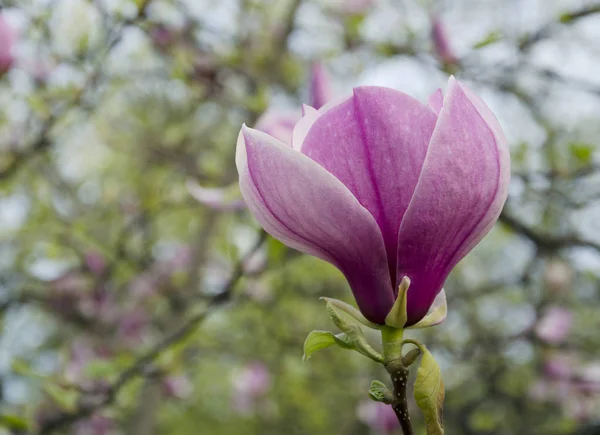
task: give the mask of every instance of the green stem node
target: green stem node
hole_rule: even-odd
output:
[[[403,334],[404,330],[388,327],[383,327],[381,331],[382,335],[382,345],[384,361],[385,365],[394,360],[402,358],[402,354]]]

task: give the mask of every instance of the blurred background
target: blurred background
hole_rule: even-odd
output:
[[[302,363],[302,344],[311,329],[331,329],[320,295],[353,301],[342,274],[324,262],[296,253],[262,233],[240,201],[234,158],[236,138],[242,123],[253,125],[288,142],[302,102],[318,106],[363,84],[389,86],[424,100],[453,73],[480,94],[498,116],[510,142],[513,173],[508,202],[496,228],[455,270],[445,285],[450,312],[444,324],[412,335],[427,345],[441,365],[446,385],[445,422],[447,434],[594,434],[600,419],[600,49],[600,2],[579,0],[5,0],[0,2],[0,361],[0,434],[148,435],[229,434],[399,435],[393,414],[366,397],[371,379],[387,380],[382,369],[364,357],[339,349],[327,349]],[[411,409],[418,433],[424,433],[419,411]]]

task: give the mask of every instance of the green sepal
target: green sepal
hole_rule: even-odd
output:
[[[384,362],[383,356],[372,347],[367,341],[358,321],[353,317],[348,315],[347,313],[331,302],[327,302],[326,307],[332,321],[341,331],[345,333],[349,347],[377,362],[382,363]]]
[[[447,305],[446,296],[443,288],[436,298],[434,305],[426,315],[425,317],[415,324],[406,328],[407,329],[420,329],[425,328],[439,324],[444,321],[447,315]],[[436,305],[437,298],[441,299],[441,303]]]
[[[433,356],[423,344],[418,346],[423,355],[421,360],[413,390],[414,397],[417,404],[424,415],[427,435],[443,435],[444,433],[442,408],[445,395],[444,385],[440,369]]]
[[[333,345],[337,345],[343,348],[350,349],[352,348],[347,339],[346,334],[341,334],[335,335],[331,332],[327,331],[319,331],[315,330],[315,331],[310,332],[305,341],[304,346],[304,350],[303,361],[306,362],[312,355],[314,353],[322,349],[329,347]]]
[[[411,282],[409,277],[404,276],[401,281],[398,290],[398,295],[392,308],[385,318],[385,324],[393,328],[399,329],[403,329],[407,321],[407,293]]]
[[[391,404],[393,401],[393,396],[384,383],[377,380],[371,381],[369,392],[369,396],[373,401],[380,402],[387,404]]]
[[[359,322],[363,325],[373,329],[380,330],[384,325],[379,325],[372,322],[365,318],[359,310],[351,305],[345,302],[335,299],[326,297],[322,297],[321,299],[341,310]]]

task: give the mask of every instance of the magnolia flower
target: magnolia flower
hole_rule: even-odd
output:
[[[450,44],[444,23],[438,16],[433,16],[431,19],[431,37],[435,54],[444,64],[455,64],[458,62],[458,58],[455,54]]]
[[[176,375],[170,375],[163,379],[162,386],[162,390],[164,394],[168,397],[181,400],[189,398],[193,392],[193,385],[190,379],[186,375],[182,374]]]
[[[85,264],[87,268],[93,275],[98,276],[102,276],[106,270],[107,265],[105,259],[103,255],[97,252],[93,251],[89,251],[84,255]]]
[[[362,314],[372,322],[383,325],[397,297],[399,284],[406,276],[413,282],[408,293],[405,327],[414,325],[426,315],[438,295],[443,296],[442,287],[450,271],[489,231],[496,221],[507,196],[510,168],[508,147],[498,122],[484,102],[464,85],[450,78],[445,96],[440,89],[430,97],[429,107],[403,93],[383,87],[358,87],[350,97],[317,110],[305,106],[305,116],[295,127],[291,146],[259,131],[243,126],[238,139],[236,159],[242,194],[250,210],[267,232],[289,246],[327,261],[335,266],[346,276]]]
[[[15,40],[15,35],[14,30],[7,22],[3,14],[0,13],[0,76],[8,71],[9,71],[12,66],[14,61],[13,52],[12,53]]]
[[[558,307],[551,307],[546,311],[544,315],[537,324],[535,328],[536,335],[543,341],[550,344],[559,344],[565,341],[569,334],[572,326],[573,318],[572,312],[564,308]]]
[[[369,401],[360,403],[357,409],[357,415],[359,420],[372,429],[375,434],[380,435],[386,435],[394,433],[400,427],[398,419],[392,407],[391,406],[380,402]]]
[[[232,383],[234,390],[234,406],[240,413],[251,413],[253,409],[262,396],[263,398],[270,389],[271,381],[271,377],[267,367],[262,362],[254,362],[249,364],[239,371],[233,374],[232,379]]]

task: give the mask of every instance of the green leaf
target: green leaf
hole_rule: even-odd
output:
[[[388,389],[385,384],[380,381],[375,380],[371,382],[369,392],[369,396],[372,400],[388,404],[392,403],[393,398],[391,393]]]
[[[11,364],[11,368],[14,373],[22,376],[44,380],[46,379],[46,376],[39,373],[34,370],[31,366],[29,362],[23,359],[15,358]]]
[[[561,23],[565,24],[569,23],[573,20],[575,16],[571,13],[564,13],[560,15],[559,20]]]
[[[502,39],[502,33],[498,31],[492,31],[482,40],[474,44],[473,48],[475,49],[479,49],[492,44]]]
[[[60,408],[66,411],[71,412],[75,410],[79,396],[78,392],[72,389],[67,389],[55,384],[46,384],[44,387],[45,392],[49,395]]]
[[[307,337],[304,344],[304,350],[303,361],[307,361],[311,357],[313,353],[336,344],[343,348],[351,349],[352,348],[348,343],[345,334],[334,335],[332,332],[326,331],[312,331]]]
[[[425,418],[427,435],[444,435],[442,407],[445,395],[444,386],[440,369],[432,354],[427,349],[425,346],[421,345],[420,348],[423,354],[419,368],[417,372],[417,377],[414,386],[414,397]]]
[[[91,361],[85,366],[84,371],[86,375],[95,379],[107,377],[115,374],[117,370],[117,365],[111,360],[107,360],[97,359]]]
[[[14,431],[26,431],[28,428],[28,424],[26,420],[19,416],[4,414],[6,415],[0,415],[0,426]]]
[[[594,145],[583,143],[570,143],[570,149],[571,155],[575,157],[580,163],[587,164],[591,164],[594,149]]]

